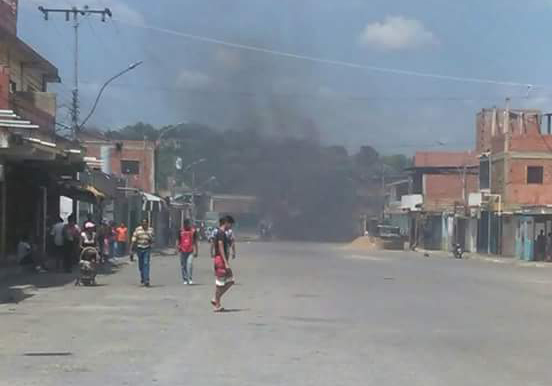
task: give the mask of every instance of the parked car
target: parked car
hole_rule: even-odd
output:
[[[389,250],[404,250],[404,243],[405,239],[401,232],[399,227],[387,225],[377,225],[377,235],[383,242],[383,248]]]

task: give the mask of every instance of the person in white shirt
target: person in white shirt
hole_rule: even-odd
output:
[[[63,220],[60,216],[57,221],[52,228],[50,233],[53,238],[54,253],[56,260],[56,269],[60,269],[62,265],[63,258],[64,234],[64,227],[65,225]]]

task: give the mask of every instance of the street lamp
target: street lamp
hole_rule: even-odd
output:
[[[156,193],[159,189],[159,149],[161,145],[164,136],[168,133],[174,130],[182,125],[188,124],[189,122],[185,120],[185,121],[170,125],[161,130],[159,134],[155,143],[154,164],[155,183],[155,187]]]
[[[185,120],[186,121],[178,122],[180,123],[170,125],[161,130],[159,135],[157,139],[158,143],[160,143],[164,136],[168,133],[181,126],[189,123],[189,121]]]
[[[96,98],[92,108],[90,112],[79,126],[78,129],[82,128],[87,122],[94,113],[96,109],[100,99],[106,87],[112,82],[116,79],[140,66],[144,61],[138,61],[128,66],[127,68],[108,79],[102,86]]]

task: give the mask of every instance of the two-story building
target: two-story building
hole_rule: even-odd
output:
[[[56,135],[55,131],[56,95],[48,92],[48,83],[59,82],[58,69],[17,36],[17,0],[0,0],[0,186],[0,253],[3,259],[14,250],[20,237],[27,236],[39,247],[40,252],[46,253],[48,224],[59,215],[59,198],[64,188],[59,183],[63,176],[70,177],[83,168],[81,149],[78,145]]]
[[[550,114],[542,115],[539,110],[501,109],[483,109],[478,115],[477,124],[477,150],[480,154],[481,184],[481,199],[483,210],[491,221],[483,223],[482,232],[489,233],[482,238],[490,241],[489,251],[509,256],[515,256],[527,260],[540,259],[544,257],[535,245],[535,239],[542,231],[545,235],[552,231],[552,123]]]
[[[142,218],[147,218],[154,227],[158,236],[156,240],[157,246],[166,245],[169,239],[167,229],[171,224],[169,212],[164,210],[167,201],[156,195],[155,186],[156,157],[157,147],[156,141],[144,140],[124,140],[107,138],[101,131],[86,130],[79,133],[79,143],[85,149],[87,161],[96,163],[97,169],[122,181],[122,185],[117,188],[123,195],[121,199],[113,201],[114,208],[107,208],[114,214],[106,218],[125,222],[132,228],[138,225]],[[92,207],[83,205],[78,209],[81,217],[88,211],[93,211]]]

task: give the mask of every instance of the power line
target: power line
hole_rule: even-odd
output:
[[[441,148],[444,146],[436,143],[426,144],[416,144],[412,143],[408,144],[404,143],[400,144],[371,144],[370,146],[381,149],[408,149],[413,148],[420,149]],[[464,146],[473,145],[475,141],[467,141],[463,142],[457,142],[449,144],[455,146],[453,147],[460,146]]]
[[[544,86],[527,83],[523,83],[480,78],[464,77],[400,69],[367,65],[351,62],[323,58],[303,54],[299,54],[262,47],[232,42],[183,32],[132,21],[118,20],[121,23],[133,27],[140,28],[163,33],[212,44],[220,45],[237,49],[258,52],[278,56],[319,63],[346,67],[367,70],[377,72],[408,76],[428,78],[451,81],[469,83],[488,84],[515,87],[523,87],[529,90],[537,88],[544,88]]]
[[[214,94],[219,95],[221,94],[247,98],[264,97],[297,98],[330,100],[337,99],[352,101],[437,101],[464,102],[491,101],[504,98],[501,95],[489,95],[474,97],[451,96],[437,95],[428,95],[424,96],[418,95],[409,96],[385,95],[374,96],[366,95],[349,95],[336,93],[336,94],[329,96],[311,93],[285,93],[263,92],[246,91],[226,89],[201,89],[190,87],[182,87],[166,85],[145,85],[119,82],[113,84],[112,87],[153,91],[157,90],[177,93],[206,94],[210,96]],[[510,99],[527,100],[539,99],[543,95],[535,96],[516,95]],[[98,83],[91,81],[81,81],[82,84],[95,85]]]

